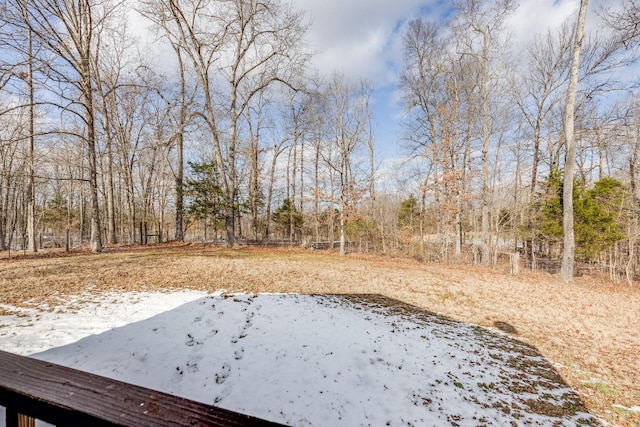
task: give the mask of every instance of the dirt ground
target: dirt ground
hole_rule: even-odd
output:
[[[145,290],[185,288],[253,293],[360,294],[380,294],[455,319],[502,331],[537,348],[579,394],[591,412],[609,424],[622,426],[640,426],[640,413],[628,409],[640,406],[640,286],[611,285],[603,280],[581,277],[569,285],[548,274],[524,272],[515,278],[502,271],[475,267],[452,267],[434,264],[422,264],[412,260],[350,255],[342,258],[335,254],[302,250],[243,248],[232,250],[200,245],[174,245],[138,248],[110,248],[102,255],[56,252],[8,258],[6,253],[0,254],[0,315],[10,314],[2,305],[31,306],[46,303],[53,306],[64,301],[67,295],[86,292]]]

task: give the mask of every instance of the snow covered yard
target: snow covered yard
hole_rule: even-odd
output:
[[[0,316],[0,349],[34,357],[289,425],[299,426],[418,425],[424,426],[533,425],[574,425],[598,423],[585,411],[583,403],[536,350],[503,335],[465,323],[456,322],[380,296],[316,296],[289,294],[215,294],[194,291],[85,294],[58,306],[29,309],[0,305],[10,315]]]

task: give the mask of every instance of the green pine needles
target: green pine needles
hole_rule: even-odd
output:
[[[575,179],[573,200],[574,206],[574,222],[576,241],[576,257],[585,261],[595,260],[601,252],[626,237],[621,230],[628,213],[626,206],[629,194],[626,187],[619,181],[613,178],[606,177],[596,181],[593,187],[587,190],[581,180]],[[560,244],[563,237],[562,217],[563,213],[562,196],[563,188],[562,171],[552,171],[544,185],[545,190],[534,203],[532,219],[530,232],[535,235],[538,242],[547,244],[552,247]]]

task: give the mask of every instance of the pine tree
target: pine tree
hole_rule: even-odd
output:
[[[215,163],[193,163],[189,162],[193,178],[187,179],[184,185],[183,193],[188,199],[187,213],[194,216],[197,219],[208,219],[220,220],[224,218],[224,211],[225,207],[223,190],[220,184],[220,178]]]
[[[573,188],[573,204],[576,248],[575,252],[578,259],[589,261],[596,259],[600,253],[625,237],[621,230],[620,223],[626,196],[628,192],[622,183],[612,178],[603,178],[595,183],[592,189],[586,190],[583,183],[574,179]],[[562,240],[564,236],[562,223],[563,219],[563,180],[562,173],[558,171],[550,174],[545,185],[546,191],[540,197],[533,209],[539,213],[534,218],[532,231],[538,241],[551,248]]]
[[[303,218],[302,214],[295,206],[288,197],[286,198],[273,214],[271,218],[288,236],[288,237],[292,237],[292,229],[294,233],[299,230],[300,230],[303,224]]]

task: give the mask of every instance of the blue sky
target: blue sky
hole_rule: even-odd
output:
[[[294,7],[304,12],[311,23],[307,39],[308,46],[315,54],[311,65],[328,78],[335,70],[355,81],[365,77],[375,89],[372,105],[377,150],[381,161],[402,157],[404,153],[398,143],[402,136],[402,130],[399,124],[400,110],[397,83],[399,71],[403,67],[402,48],[402,38],[407,24],[413,19],[421,16],[432,21],[445,23],[446,17],[451,15],[450,0],[282,0],[291,2]],[[516,0],[518,7],[509,19],[512,43],[516,46],[515,51],[521,50],[534,36],[560,24],[577,13],[579,0]],[[589,0],[590,17],[587,21],[587,28],[597,25],[594,14],[604,6],[619,5],[622,0]],[[148,34],[143,25],[140,34]],[[167,49],[166,54],[172,57],[173,53]]]
[[[398,124],[400,109],[398,104],[397,83],[398,72],[402,65],[402,37],[406,24],[414,18],[420,16],[441,23],[450,12],[448,0],[322,0],[293,0],[294,5],[305,12],[312,22],[308,39],[311,47],[317,54],[314,59],[314,65],[322,74],[329,75],[336,69],[353,80],[367,78],[375,88],[373,104],[373,116],[376,126],[376,141],[379,153],[384,158],[402,156],[402,150],[396,145],[402,131]],[[556,26],[577,12],[579,0],[520,0],[518,8],[509,21],[514,44],[524,46],[537,33],[545,32],[547,28]],[[603,4],[603,0],[590,0],[590,10],[595,11]]]

